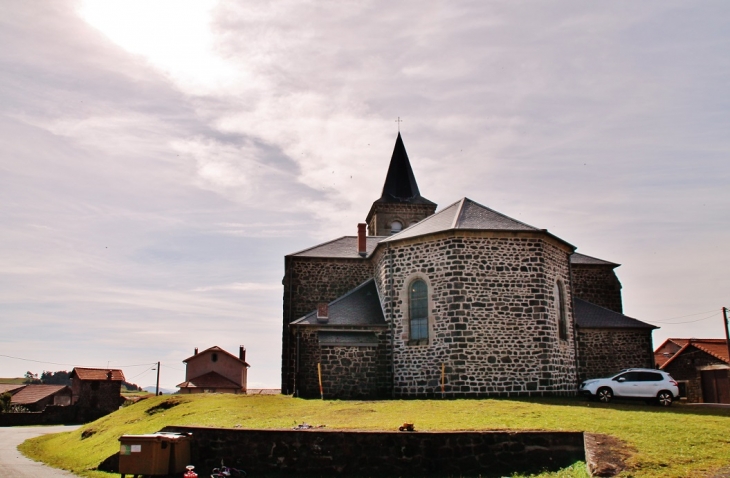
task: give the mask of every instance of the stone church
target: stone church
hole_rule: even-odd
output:
[[[299,396],[351,399],[378,398],[530,396],[575,394],[581,379],[606,375],[624,368],[653,366],[652,332],[656,327],[622,314],[621,285],[614,271],[618,264],[577,253],[576,247],[547,231],[511,218],[465,197],[437,211],[437,205],[421,195],[402,139],[399,132],[380,198],[374,201],[356,236],[341,237],[285,256],[282,350],[282,392]]]

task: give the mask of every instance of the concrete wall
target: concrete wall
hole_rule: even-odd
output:
[[[580,381],[593,378],[608,377],[623,369],[635,367],[648,368],[654,368],[654,360],[651,329],[593,329],[579,328],[577,336],[578,342],[578,368]]]
[[[440,396],[442,364],[445,368],[445,392],[447,396],[513,396],[576,393],[575,350],[567,247],[538,233],[521,234],[465,231],[395,243],[379,251],[375,258],[378,287],[386,295],[384,307],[387,320],[394,319],[394,393],[396,397],[418,397]],[[408,287],[414,279],[425,280],[429,289],[429,343],[410,343],[408,329]],[[568,329],[567,341],[560,339],[558,333],[558,310],[553,290],[558,279],[564,283]]]
[[[207,476],[212,468],[220,465],[221,458],[229,466],[243,469],[249,474],[271,474],[282,473],[291,476],[298,474],[353,476],[422,476],[426,475],[495,477],[513,473],[536,473],[545,470],[556,470],[585,459],[583,432],[503,432],[497,431],[471,432],[370,432],[213,429],[209,428],[170,426],[162,431],[192,433],[192,462],[199,476]]]

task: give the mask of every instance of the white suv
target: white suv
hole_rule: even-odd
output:
[[[591,398],[595,398],[602,402],[607,403],[613,398],[635,398],[647,400],[656,400],[661,406],[670,406],[674,398],[678,397],[679,393],[677,382],[667,373],[662,370],[633,368],[624,370],[612,377],[586,380],[580,385],[579,392]]]

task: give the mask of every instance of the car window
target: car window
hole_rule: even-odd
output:
[[[653,372],[640,372],[640,381],[649,382],[654,382],[661,381],[663,380],[663,376],[661,374]]]
[[[613,379],[617,381],[621,378],[628,382],[639,381],[639,372],[627,372],[625,373],[620,375],[615,378]]]

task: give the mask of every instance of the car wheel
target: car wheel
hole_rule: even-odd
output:
[[[599,388],[596,394],[597,397],[600,402],[606,403],[610,402],[613,397],[613,393],[611,389],[606,387]]]
[[[662,406],[666,407],[671,406],[673,401],[673,397],[671,393],[667,391],[663,391],[658,393],[657,397],[657,401],[660,406]]]

